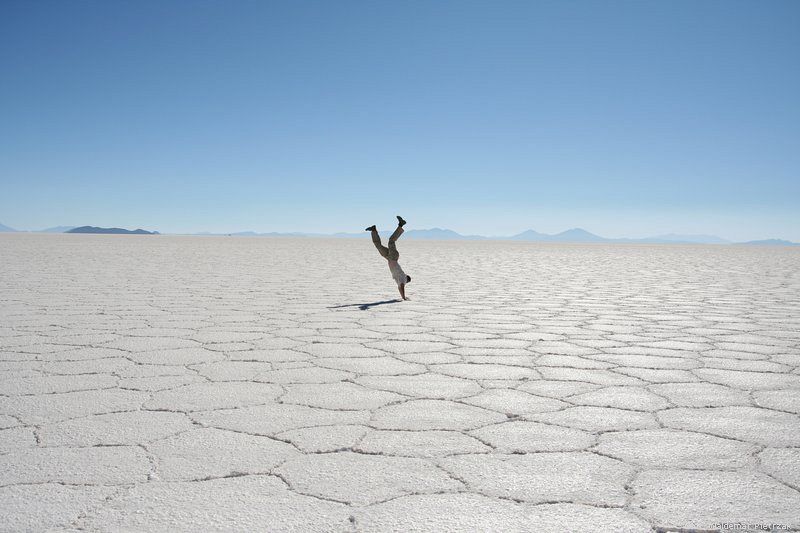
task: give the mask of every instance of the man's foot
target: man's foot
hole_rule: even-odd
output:
[[[372,225],[372,226],[366,228],[366,231],[371,231],[376,230],[376,225]]]
[[[406,223],[406,221],[399,215],[395,217],[398,219],[398,226],[401,227],[405,225]]]

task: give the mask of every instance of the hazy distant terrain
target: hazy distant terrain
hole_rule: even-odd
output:
[[[800,529],[800,249],[773,247],[531,243],[510,241],[438,242],[400,240],[400,262],[413,279],[407,291],[412,301],[400,303],[386,264],[369,242],[354,239],[185,237],[133,238],[115,235],[0,234],[0,506],[6,531],[199,531],[211,529],[322,531],[450,531],[648,531],[656,528],[712,530],[719,522],[774,523]]]
[[[739,244],[773,246],[794,246],[800,244],[782,239],[763,239],[737,243],[714,235],[696,234],[667,234],[643,238],[608,238],[597,235],[580,228],[575,228],[555,234],[547,234],[529,230],[509,236],[464,235],[450,229],[433,228],[429,229],[407,229],[403,239],[412,240],[505,240],[536,242],[575,243],[619,243],[642,244]],[[344,232],[329,234],[294,232],[271,232],[261,233],[253,231],[242,231],[224,234],[208,232],[194,233],[198,236],[270,237],[364,238],[369,238],[369,233],[365,232],[350,233]],[[159,234],[159,231],[131,230],[120,228],[105,228],[90,226],[75,227],[71,226],[59,226],[36,231],[44,233]],[[18,232],[18,230],[0,224],[0,232]],[[379,231],[383,238],[388,238],[392,230]]]
[[[404,239],[439,240],[508,240],[534,242],[579,243],[679,244],[734,244],[775,245],[782,246],[799,244],[785,240],[777,239],[769,239],[736,243],[713,235],[695,234],[665,234],[652,237],[640,238],[608,238],[597,235],[580,228],[575,228],[555,234],[547,234],[529,230],[510,236],[463,235],[452,230],[439,228],[430,229],[408,229],[404,234]],[[366,239],[370,236],[368,232],[323,234],[295,232],[285,233],[276,232],[262,233],[250,231],[225,234],[230,236],[247,237],[311,237],[358,238]],[[387,238],[392,234],[392,230],[379,231],[382,237]],[[195,235],[221,235],[206,232]]]
[[[57,227],[52,227],[44,229],[39,231],[43,233],[64,233],[69,231],[75,228],[74,226],[55,226]]]

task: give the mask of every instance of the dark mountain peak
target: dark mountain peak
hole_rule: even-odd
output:
[[[131,230],[120,228],[105,228],[89,226],[80,226],[66,231],[66,233],[97,234],[125,234],[148,235],[156,235],[160,233],[154,231],[152,232],[141,229]]]

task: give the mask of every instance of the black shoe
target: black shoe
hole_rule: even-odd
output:
[[[372,226],[366,228],[366,231],[371,231],[376,230],[376,225],[372,225]]]
[[[398,219],[398,226],[401,227],[405,225],[406,223],[406,222],[402,217],[398,215],[396,218]]]

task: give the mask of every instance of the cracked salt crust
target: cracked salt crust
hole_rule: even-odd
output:
[[[415,276],[408,302],[358,307],[394,298],[381,266],[364,242],[347,240],[100,236],[0,234],[0,507],[5,511],[0,531],[230,530],[235,531],[645,531],[657,528],[709,528],[719,522],[778,523],[800,530],[800,439],[800,251],[795,249],[685,246],[554,245],[496,242],[407,242],[404,253]]]

